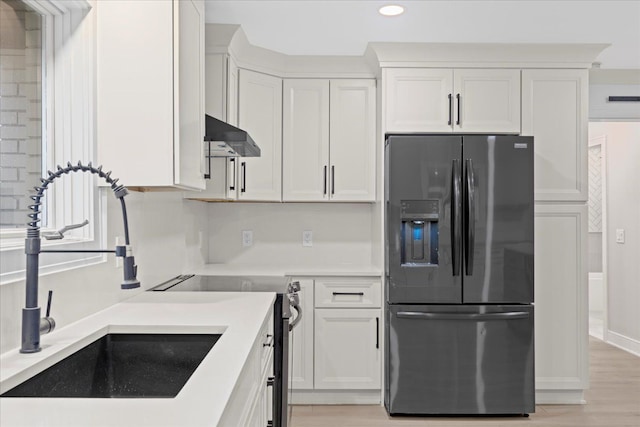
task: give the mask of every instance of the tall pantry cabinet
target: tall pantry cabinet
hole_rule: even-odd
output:
[[[588,275],[586,244],[588,219],[587,214],[588,184],[587,164],[588,124],[588,71],[584,69],[531,69],[522,71],[522,135],[534,135],[535,159],[534,167],[535,185],[535,245],[536,361],[536,384],[539,389],[565,389],[582,390],[588,386],[588,306],[587,297]]]

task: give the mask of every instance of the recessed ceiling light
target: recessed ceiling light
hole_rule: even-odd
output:
[[[385,16],[396,16],[402,14],[404,11],[404,7],[399,5],[385,5],[379,9],[379,13]]]

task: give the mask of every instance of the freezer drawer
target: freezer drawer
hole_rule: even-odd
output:
[[[388,305],[387,310],[387,330],[385,404],[390,414],[521,414],[534,412],[534,362],[533,305],[437,305]]]

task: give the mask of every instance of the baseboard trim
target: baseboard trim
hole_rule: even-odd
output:
[[[313,390],[293,390],[290,404],[299,405],[336,405],[345,404],[366,405],[381,404],[381,396],[379,390],[362,391],[349,391],[329,390],[325,391]],[[584,390],[536,390],[536,404],[566,404],[581,405],[587,403],[584,398]]]
[[[608,329],[606,336],[607,337],[606,342],[612,345],[621,349],[637,356],[640,356],[640,341],[634,339],[612,331]]]
[[[381,404],[381,390],[361,390],[357,391],[345,390],[294,390],[293,389],[290,404],[307,405],[315,404],[324,405],[349,404],[360,404],[364,405]]]
[[[585,404],[587,403],[584,398],[584,390],[536,390],[535,398],[536,400],[536,405],[545,404]]]

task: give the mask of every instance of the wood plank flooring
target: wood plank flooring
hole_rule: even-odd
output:
[[[500,427],[521,426],[559,426],[640,427],[640,358],[609,345],[595,338],[590,338],[590,388],[585,394],[587,405],[538,405],[535,413],[528,418],[516,417],[489,418],[485,417],[442,418],[438,417],[389,417],[382,406],[326,405],[301,405],[293,407],[292,427],[450,427],[481,427],[496,426]]]

